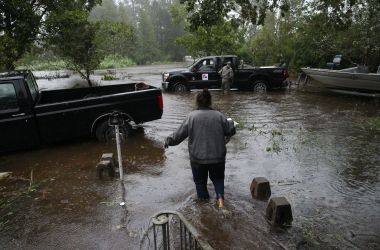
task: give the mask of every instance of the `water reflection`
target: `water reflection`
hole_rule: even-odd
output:
[[[163,144],[162,142],[154,140],[144,135],[144,133],[139,133],[130,138],[122,145],[123,147],[122,153],[123,155],[124,163],[128,173],[134,173],[138,172],[142,174],[150,174],[157,175],[161,174],[165,159],[166,159]]]

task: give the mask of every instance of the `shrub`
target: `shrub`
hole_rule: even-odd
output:
[[[123,57],[118,55],[107,55],[100,64],[99,68],[101,69],[120,68],[136,65],[134,61],[127,57]]]

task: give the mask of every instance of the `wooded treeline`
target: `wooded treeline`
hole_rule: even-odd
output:
[[[110,68],[134,63],[139,64],[168,61],[181,61],[185,55],[199,56],[217,54],[237,54],[250,63],[256,65],[271,65],[284,61],[292,70],[304,66],[325,67],[326,62],[330,62],[335,54],[342,54],[354,63],[367,65],[374,72],[380,64],[380,4],[378,0],[278,0],[274,1],[254,0],[132,0],[77,0],[73,1],[57,0],[0,0],[0,68],[11,69],[15,66],[37,60],[63,60],[68,67],[79,71],[87,79],[92,70],[109,61],[118,61],[122,64],[108,64]]]

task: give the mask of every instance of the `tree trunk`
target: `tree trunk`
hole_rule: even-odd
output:
[[[93,85],[90,79],[90,70],[86,69],[86,79],[88,83],[89,87],[92,87]]]
[[[90,79],[89,78],[85,79],[87,80],[89,87],[93,87],[93,85]]]

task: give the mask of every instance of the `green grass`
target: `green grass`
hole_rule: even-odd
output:
[[[136,65],[136,63],[131,59],[127,57],[124,57],[116,55],[108,55],[110,56],[106,56],[102,62],[100,64],[98,68],[101,69],[123,68],[125,67],[132,66]]]
[[[358,128],[370,130],[380,130],[380,116],[376,117],[375,117],[367,119],[358,123],[355,123],[354,126]]]
[[[111,75],[103,75],[101,79],[101,80],[106,81],[118,80],[120,79],[116,77]]]
[[[370,129],[376,130],[380,130],[380,117],[377,117],[373,118],[368,121],[368,125]]]
[[[16,66],[16,69],[20,70],[22,69],[26,69],[34,71],[53,70],[60,70],[65,69],[67,68],[66,63],[64,60],[59,60],[45,61],[35,60],[25,64],[21,64]]]
[[[16,69],[28,69],[33,71],[54,70],[59,70],[68,69],[67,64],[64,60],[58,59],[46,60],[42,59],[43,58],[30,60],[29,59],[20,60],[20,62],[16,65]],[[136,65],[136,63],[131,59],[127,57],[123,57],[118,55],[109,55],[104,58],[97,69],[105,69],[122,68]]]

